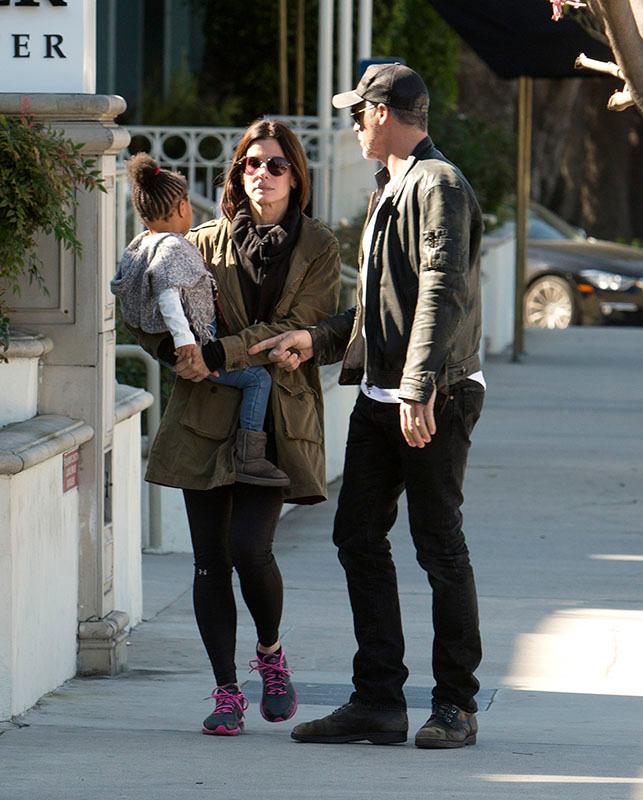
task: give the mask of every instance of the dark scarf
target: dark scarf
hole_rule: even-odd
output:
[[[291,200],[285,215],[281,222],[273,225],[256,225],[253,220],[248,202],[241,205],[232,221],[231,230],[232,238],[240,263],[239,279],[247,314],[251,324],[262,321],[270,321],[283,289],[288,271],[291,253],[298,239],[302,221],[301,212],[296,202]]]

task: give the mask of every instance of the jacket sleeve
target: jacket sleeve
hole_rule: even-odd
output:
[[[320,365],[333,364],[343,359],[354,323],[356,312],[356,306],[345,311],[321,322],[317,325],[309,328],[313,343],[314,363]]]
[[[296,292],[287,315],[270,322],[263,322],[247,327],[234,335],[223,337],[219,340],[222,344],[226,355],[225,369],[236,370],[256,365],[264,365],[270,363],[266,351],[250,357],[247,351],[250,346],[265,339],[290,330],[295,330],[309,327],[330,316],[336,312],[339,300],[340,280],[340,267],[339,246],[336,239],[329,237],[329,244],[320,254],[311,261]]]
[[[466,193],[458,186],[437,184],[427,191],[420,206],[421,259],[418,280],[418,297],[400,388],[400,398],[425,403],[430,399],[438,374],[442,371],[459,325],[465,314],[466,288],[470,266],[469,256],[471,213]]]

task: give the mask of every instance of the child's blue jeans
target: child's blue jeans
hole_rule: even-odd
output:
[[[240,428],[253,431],[263,431],[266,412],[272,385],[272,378],[266,369],[261,366],[256,366],[234,371],[219,369],[219,377],[209,376],[211,382],[234,387],[242,390],[242,400],[240,410]],[[215,318],[209,326],[213,335],[217,336],[217,324]]]
[[[240,428],[255,431],[262,431],[264,427],[264,421],[272,384],[272,379],[268,371],[262,366],[256,366],[233,371],[218,369],[219,377],[209,376],[208,380],[216,383],[242,389],[242,398],[240,410]]]

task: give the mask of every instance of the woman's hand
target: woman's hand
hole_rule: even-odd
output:
[[[300,364],[312,358],[313,354],[312,336],[308,330],[294,330],[266,339],[250,347],[247,352],[252,355],[269,349],[268,359],[275,363],[278,367],[290,372],[296,370]]]
[[[200,347],[196,346],[186,346],[186,348],[177,348],[177,354],[178,358],[175,368],[177,375],[184,379],[199,382],[207,378],[211,374],[218,375],[218,373],[210,373],[210,372],[203,358]],[[181,352],[187,349],[187,347],[194,347],[194,349],[186,352]]]

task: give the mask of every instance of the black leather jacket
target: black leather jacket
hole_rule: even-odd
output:
[[[362,281],[358,278],[356,306],[321,323],[311,330],[316,364],[328,364],[344,359],[339,384],[359,384],[366,368],[368,381],[382,388],[400,388],[401,398],[427,403],[436,383],[441,391],[480,369],[479,352],[481,329],[480,277],[480,256],[483,225],[480,208],[471,187],[458,168],[446,159],[427,136],[414,150],[406,172],[392,195],[384,201],[375,224],[368,268],[366,315],[362,303]],[[369,217],[389,176],[386,168],[376,173],[379,189],[370,199]],[[361,333],[365,326],[366,341]]]

